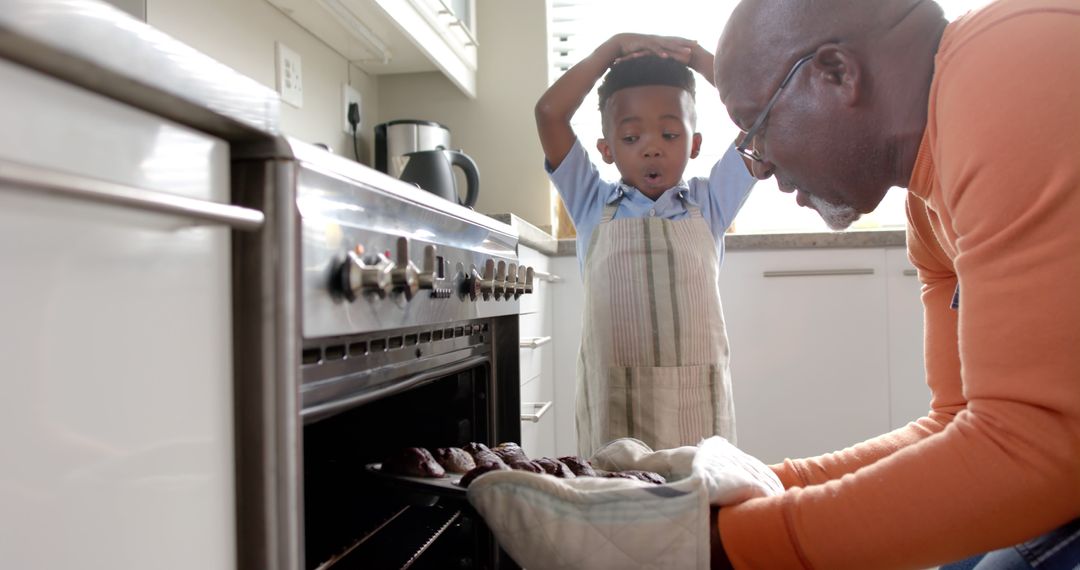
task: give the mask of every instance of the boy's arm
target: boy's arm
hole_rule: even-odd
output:
[[[588,56],[564,73],[541,97],[535,107],[535,117],[542,147],[551,169],[557,169],[574,143],[575,136],[570,125],[571,119],[594,85],[614,62],[623,57],[652,53],[662,56],[672,57],[684,63],[689,63],[695,42],[675,37],[665,37],[635,34],[617,34],[606,41]],[[711,70],[711,53],[708,64]]]

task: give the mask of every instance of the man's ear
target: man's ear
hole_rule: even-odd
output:
[[[855,54],[846,47],[839,44],[831,43],[819,46],[814,58],[810,63],[813,67],[815,76],[823,81],[825,86],[835,88],[845,103],[852,106],[860,100],[862,86],[861,81],[861,66]]]
[[[605,163],[610,164],[614,163],[614,159],[609,145],[605,138],[597,138],[597,148],[601,155]]]
[[[692,140],[692,145],[690,153],[690,158],[692,159],[697,158],[700,152],[702,137],[700,133],[694,133]]]

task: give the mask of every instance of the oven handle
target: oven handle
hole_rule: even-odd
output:
[[[531,407],[535,410],[534,413],[528,414],[521,414],[520,421],[539,422],[541,417],[550,409],[553,403],[551,400],[546,402],[524,402],[521,404],[525,407]]]
[[[545,337],[524,338],[519,341],[520,348],[524,348],[535,349],[552,341],[552,336],[543,336]]]
[[[216,224],[224,224],[242,231],[256,231],[263,226],[265,217],[262,212],[252,209],[139,188],[14,162],[0,159],[0,181],[22,188],[45,191],[66,197],[170,215]]]
[[[488,356],[481,355],[468,358],[445,366],[427,370],[408,377],[385,387],[361,393],[354,396],[303,409],[301,413],[303,417],[323,417],[335,414],[369,402],[395,395],[445,376],[466,370],[483,364],[488,361]]]

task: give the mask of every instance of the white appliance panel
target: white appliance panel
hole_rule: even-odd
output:
[[[4,392],[0,405],[0,564],[1,568],[233,568],[236,562],[236,547],[230,287],[230,234],[227,226],[195,224],[191,219],[65,197],[0,181],[0,347]],[[223,142],[6,62],[0,62],[5,105],[0,107],[0,159],[223,204],[229,197],[229,147]]]

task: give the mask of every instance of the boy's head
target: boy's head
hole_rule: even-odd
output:
[[[605,76],[598,90],[603,132],[603,137],[596,142],[605,162],[615,163],[624,181],[654,199],[681,181],[688,160],[697,156],[700,149],[701,136],[695,132],[696,116],[694,105],[695,82],[691,70],[683,64],[673,59],[650,55],[644,55],[622,60],[613,66]]]

